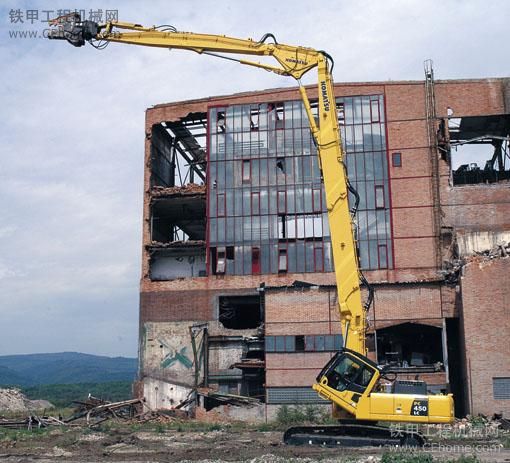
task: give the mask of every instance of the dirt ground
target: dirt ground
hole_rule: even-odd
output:
[[[125,426],[107,429],[95,430],[84,428],[55,428],[31,433],[0,430],[0,462],[36,462],[40,463],[59,462],[169,462],[260,462],[281,463],[290,461],[302,463],[314,461],[372,463],[380,462],[384,455],[384,462],[402,461],[396,449],[369,448],[355,449],[336,449],[317,447],[295,447],[282,444],[282,432],[271,431],[223,429],[208,431],[196,431],[160,428],[149,430]],[[433,461],[492,462],[510,462],[510,450],[497,441],[470,442],[466,448],[466,443],[442,442],[440,447],[425,449],[420,453],[431,453]],[[463,456],[476,454],[479,460],[468,459],[458,460]]]

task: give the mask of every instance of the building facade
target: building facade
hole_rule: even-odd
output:
[[[327,405],[310,388],[317,374],[341,343],[327,212],[317,154],[297,89],[276,89],[159,105],[146,110],[146,133],[143,256],[140,307],[140,368],[136,391],[155,409],[189,404],[197,394],[198,413],[244,419],[270,419],[283,404]],[[429,68],[424,81],[336,84],[335,93],[348,175],[360,198],[355,224],[361,267],[377,293],[369,315],[368,354],[381,365],[387,364],[402,378],[426,380],[431,393],[455,393],[458,414],[510,412],[510,359],[501,346],[510,347],[510,263],[505,246],[510,242],[510,79],[435,81]],[[317,90],[309,88],[312,100]]]

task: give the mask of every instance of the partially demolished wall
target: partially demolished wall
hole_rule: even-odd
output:
[[[309,389],[315,375],[341,343],[333,275],[328,257],[327,227],[321,215],[321,186],[314,162],[304,162],[314,149],[297,103],[300,97],[296,89],[271,90],[160,105],[147,110],[144,230],[140,312],[140,378],[136,391],[154,408],[197,407],[200,419],[270,419],[283,404],[329,407]],[[335,85],[350,177],[358,177],[363,206],[358,216],[361,262],[368,280],[376,286],[376,299],[371,311],[368,338],[369,355],[377,362],[388,365],[403,379],[426,379],[430,392],[455,392],[459,414],[506,410],[506,399],[493,399],[506,391],[505,378],[510,378],[509,365],[493,351],[508,338],[508,274],[505,243],[510,242],[510,189],[503,157],[494,157],[492,142],[505,134],[508,117],[508,79],[482,79],[435,82],[435,115],[432,119],[424,82],[378,82]],[[469,166],[462,171],[451,159],[469,139],[472,131],[496,162],[485,171]],[[494,257],[492,249],[499,250],[498,258],[479,267],[472,256]],[[216,170],[208,166],[208,149],[217,149]],[[497,291],[498,310],[491,310],[492,291]],[[296,185],[289,179],[306,178],[310,185]],[[240,212],[251,208],[252,218]],[[316,95],[316,88],[309,88],[312,100]],[[454,181],[462,173],[464,184]],[[212,226],[216,242],[210,240]]]

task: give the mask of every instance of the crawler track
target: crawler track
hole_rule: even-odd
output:
[[[422,434],[403,431],[398,431],[398,435],[391,431],[390,428],[381,426],[345,423],[337,425],[325,426],[314,426],[294,427],[287,429],[283,436],[284,443],[291,445],[318,445],[330,447],[334,447],[338,446],[349,447],[382,446],[406,446],[421,447],[426,442]]]

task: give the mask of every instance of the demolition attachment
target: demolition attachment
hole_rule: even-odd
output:
[[[82,21],[79,13],[73,13],[53,19],[50,23],[51,28],[48,37],[49,39],[62,40],[66,40],[74,46],[79,47],[85,45],[85,42],[96,39],[100,29],[99,24],[92,21],[86,20]]]

